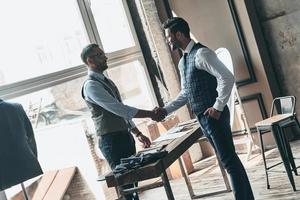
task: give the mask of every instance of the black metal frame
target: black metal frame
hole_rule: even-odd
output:
[[[248,78],[241,80],[236,81],[237,88],[253,83],[257,82],[257,81],[252,63],[252,62],[250,58],[247,46],[245,40],[244,34],[243,34],[241,26],[234,2],[234,0],[227,0],[230,10],[234,24],[238,37],[242,50],[242,51],[245,61],[249,75],[249,78]],[[165,4],[166,13],[168,17],[169,18],[173,17],[172,13],[168,0],[163,0],[164,6]]]
[[[258,82],[257,81],[254,70],[249,54],[248,49],[246,45],[244,34],[243,34],[241,26],[234,2],[234,0],[227,0],[229,6],[233,21],[234,21],[234,25],[236,29],[238,37],[242,50],[249,74],[249,78],[243,79],[245,80],[240,80],[236,82],[237,87],[238,87],[250,84],[256,82]]]
[[[262,117],[264,119],[268,118],[267,112],[265,107],[263,97],[262,99],[262,94],[260,93],[256,93],[251,95],[241,97],[241,101],[244,102],[255,100],[259,101],[258,102]]]
[[[280,101],[282,99],[291,99],[292,103],[292,109],[291,113],[295,114],[296,101],[296,97],[294,96],[285,96],[281,97],[276,97],[272,102],[271,110],[270,115],[271,116],[273,116],[275,105],[276,107],[276,101]],[[276,108],[280,110],[282,109],[280,108]]]

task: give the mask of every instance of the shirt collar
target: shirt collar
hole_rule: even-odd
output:
[[[193,47],[195,43],[195,42],[192,38],[184,51],[184,53],[185,53],[189,54]]]
[[[89,69],[88,72],[88,76],[90,76],[100,80],[104,80],[105,78],[104,74],[93,71]]]

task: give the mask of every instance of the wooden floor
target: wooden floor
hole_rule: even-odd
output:
[[[247,171],[254,194],[256,200],[262,200],[270,199],[275,200],[280,200],[285,199],[292,200],[296,199],[300,200],[300,176],[294,176],[298,191],[294,192],[291,186],[282,164],[274,168],[274,172],[269,173],[271,190],[266,188],[266,181],[263,163],[260,154],[256,154],[251,157],[252,158],[249,162],[245,161],[245,155],[239,155]],[[215,164],[215,158],[210,158],[195,164],[195,167],[200,170],[190,175],[193,187],[196,194],[202,194],[213,191],[225,189],[219,168]],[[171,186],[176,200],[186,200],[190,199],[187,188],[183,179],[179,179],[171,181]],[[140,200],[168,200],[163,187],[142,192],[140,195]],[[274,149],[266,152],[268,164],[276,163],[280,161],[278,150]],[[200,199],[211,200],[229,200],[234,199],[232,193],[232,192],[206,197]],[[296,158],[300,158],[300,140],[291,143],[293,153]],[[296,165],[300,166],[300,159],[295,159]],[[300,169],[299,167],[298,172],[300,175]]]

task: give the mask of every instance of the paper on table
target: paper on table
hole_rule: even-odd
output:
[[[188,133],[190,131],[188,130],[189,131],[176,132],[178,133],[164,134],[160,136],[160,137],[153,141],[154,142],[160,142],[166,140],[175,139],[180,137]]]
[[[166,132],[163,134],[172,134],[177,133],[183,130],[185,127],[181,126],[183,127],[174,127],[170,129]]]
[[[191,120],[187,120],[189,121],[182,122],[177,125],[180,127],[186,125],[194,124],[198,122],[197,119],[193,119]]]

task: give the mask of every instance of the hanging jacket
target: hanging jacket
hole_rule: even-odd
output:
[[[9,103],[4,101],[0,99],[0,191],[3,190],[37,176],[43,173],[40,165],[37,159],[37,149],[33,131],[30,121],[27,116],[23,108],[20,104],[14,103]]]

